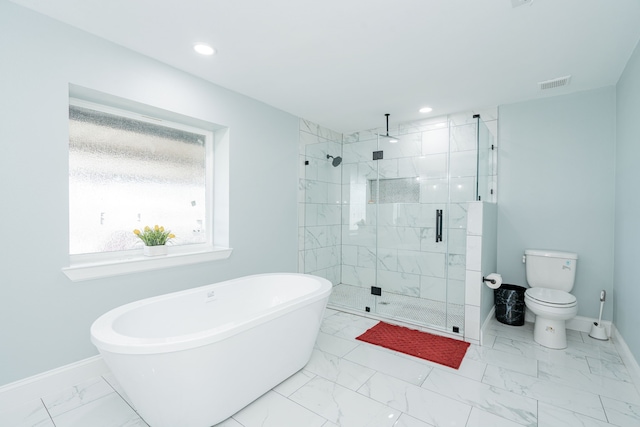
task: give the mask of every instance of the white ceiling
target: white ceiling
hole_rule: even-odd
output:
[[[384,113],[389,113],[392,128],[394,123],[595,88],[615,84],[640,37],[640,0],[107,0],[11,0],[17,3],[220,85],[340,132],[384,127]],[[572,75],[570,86],[540,92],[537,82]],[[212,57],[201,57],[192,50],[193,43],[205,40],[219,51]],[[416,112],[421,106],[430,106],[435,110],[427,116]],[[513,8],[512,2],[523,2],[528,4]]]

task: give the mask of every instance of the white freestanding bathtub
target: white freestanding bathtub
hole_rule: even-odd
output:
[[[209,427],[224,420],[305,366],[312,352],[332,286],[328,280],[311,275],[282,273],[255,275],[137,301],[111,310],[96,320],[91,327],[91,339],[138,412],[151,427]]]

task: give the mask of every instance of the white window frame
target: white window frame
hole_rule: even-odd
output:
[[[69,266],[62,269],[63,273],[73,281],[79,281],[114,276],[164,268],[225,259],[231,255],[232,250],[229,246],[229,130],[216,125],[203,123],[202,127],[193,126],[173,120],[170,113],[147,107],[137,113],[136,108],[122,109],[69,96],[69,104],[154,124],[161,125],[205,135],[206,182],[205,187],[205,221],[206,243],[170,247],[169,255],[156,257],[147,257],[142,254],[142,249],[85,254],[69,254]]]

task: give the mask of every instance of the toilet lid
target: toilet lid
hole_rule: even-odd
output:
[[[533,299],[545,304],[564,305],[574,305],[577,301],[575,296],[567,292],[559,290],[534,287],[535,288],[530,288],[526,291],[526,295]]]

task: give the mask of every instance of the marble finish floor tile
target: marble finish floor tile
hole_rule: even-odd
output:
[[[334,309],[328,308],[326,308],[323,314],[323,318],[326,318],[335,314],[339,313],[339,311]]]
[[[428,374],[433,368],[423,363],[400,356],[394,352],[380,350],[378,347],[367,344],[361,344],[343,358],[361,365],[406,381],[412,384],[418,385],[422,384]]]
[[[325,318],[321,326],[321,332],[348,339],[354,339],[379,322],[378,320],[366,318],[348,313],[342,312],[338,312],[335,314]]]
[[[394,425],[393,427],[433,427],[433,425],[422,421],[412,417],[406,414],[402,414]]]
[[[621,427],[635,427],[640,426],[640,406],[631,404],[613,399],[602,397],[602,402],[608,419],[611,423]]]
[[[330,354],[340,357],[342,357],[351,351],[359,345],[358,341],[342,338],[322,332],[321,331],[318,335],[315,346],[318,349]]]
[[[583,343],[571,342],[564,351],[568,354],[578,357],[591,357],[614,363],[623,363],[614,345],[607,341],[603,344],[599,345],[594,343]]]
[[[375,370],[366,367],[350,361],[318,350],[314,350],[308,363],[305,368],[306,370],[331,381],[353,390],[357,390],[369,378],[375,373]]]
[[[445,396],[439,393],[431,391],[390,376],[377,372],[358,392],[375,400],[425,422],[434,425],[464,426],[471,410],[471,406]]]
[[[277,427],[281,427],[286,425],[297,426],[320,427],[327,421],[324,418],[301,406],[273,391],[269,391],[251,404],[234,415],[233,418],[244,426]]]
[[[524,425],[513,421],[500,417],[494,414],[478,408],[474,407],[471,412],[470,416],[467,422],[466,427],[489,427],[487,426],[496,427],[521,427]],[[538,423],[541,427],[543,424]]]
[[[614,363],[591,357],[586,358],[591,373],[613,379],[630,383],[633,383],[632,378],[624,364]]]
[[[582,332],[570,329],[566,329],[567,339],[572,341],[579,342],[585,342],[584,337]]]
[[[304,407],[322,416],[329,421],[339,426],[350,427],[391,427],[400,416],[401,412],[380,403],[363,395],[323,378],[315,378],[293,394],[289,398]]]
[[[542,361],[547,361],[554,364],[582,370],[589,371],[589,366],[584,355],[577,355],[564,350],[558,351],[541,346],[532,340],[528,342],[499,337],[498,336],[492,348],[495,350],[524,358],[532,358]]]
[[[525,321],[524,325],[518,326],[508,325],[504,323],[500,322],[495,317],[490,320],[488,326],[493,328],[498,329],[505,331],[518,331],[525,330],[529,331],[533,334],[534,327],[534,323]]]
[[[491,348],[495,342],[496,338],[497,340],[497,335],[495,335],[499,332],[489,331],[487,331],[487,332],[483,334],[482,342],[482,346],[486,347]]]
[[[610,427],[614,425],[601,420],[595,419],[582,414],[565,409],[543,402],[539,402],[538,410],[539,426],[550,427]]]
[[[483,379],[483,383],[535,400],[549,403],[598,419],[607,421],[598,395],[584,391],[580,389],[525,375],[494,366],[488,366]]]
[[[480,382],[484,374],[487,365],[488,364],[482,361],[475,360],[466,356],[465,357],[457,370],[453,368],[430,362],[426,362],[436,369],[444,371]],[[474,346],[473,343],[470,348]]]
[[[467,351],[465,359],[470,358],[469,359],[495,366],[505,367],[514,371],[533,376],[537,376],[538,368],[538,362],[536,359],[525,357],[514,357],[513,354],[482,346],[471,345]]]
[[[483,337],[483,347],[471,344],[458,370],[355,340],[357,336],[376,324],[377,320],[327,308],[311,359],[307,366],[216,427],[361,427],[604,427],[640,427],[640,394],[613,341],[592,340],[586,333],[568,330],[568,349],[552,350],[534,343],[532,322],[519,327],[501,324],[494,319]],[[147,427],[111,373],[27,402],[4,407],[0,420],[0,427]]]
[[[607,340],[601,340],[590,337],[588,332],[581,332],[583,331],[579,332],[583,340],[583,342],[590,344],[597,345],[603,345],[605,346],[614,345],[614,338],[610,338]]]
[[[273,390],[286,397],[287,397],[314,378],[316,375],[311,372],[307,371],[306,369],[302,369],[273,388]]]
[[[48,411],[52,417],[56,416],[90,403],[95,400],[115,392],[113,388],[101,377],[97,377],[89,380],[78,385],[50,395],[43,397],[43,401]]]
[[[593,374],[592,373],[554,365],[547,362],[540,362],[539,378],[593,393],[634,404],[640,404],[640,396],[634,384]]]
[[[513,393],[510,390],[471,380],[445,372],[434,370],[428,377],[422,387],[444,395],[503,418],[525,425],[533,427],[537,426],[537,403],[535,399]],[[487,370],[492,367],[487,366]]]
[[[112,373],[108,373],[108,374],[102,376],[105,381],[132,407],[134,407],[130,399],[126,394],[120,385],[117,381],[115,377]]]
[[[245,427],[237,421],[232,418],[230,418],[220,423],[215,425],[214,427]]]
[[[511,326],[500,323],[495,320],[488,325],[486,332],[493,335],[505,338],[518,340],[528,342],[533,341],[533,326],[529,322],[522,326]]]
[[[149,427],[137,414],[117,393],[113,393],[92,401],[77,408],[63,413],[58,416],[52,416],[56,427],[77,427],[98,426],[121,427]]]
[[[0,413],[0,426],[25,427],[55,427],[41,399],[26,402],[15,407],[8,411]]]

